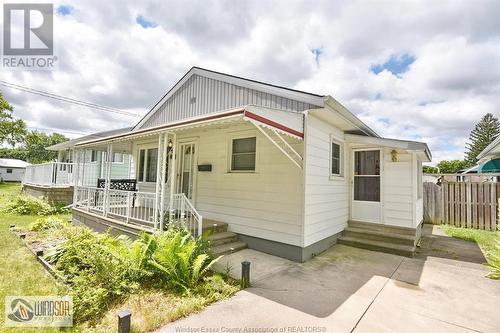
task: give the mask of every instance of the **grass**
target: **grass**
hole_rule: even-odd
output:
[[[0,213],[0,301],[2,309],[2,314],[0,317],[1,332],[58,332],[60,329],[52,328],[10,328],[4,327],[4,297],[10,295],[63,295],[67,293],[66,288],[62,285],[57,283],[45,270],[26,247],[21,240],[9,231],[9,227],[12,223],[19,227],[26,227],[41,216],[26,216],[6,215]],[[2,209],[8,201],[20,192],[20,185],[15,183],[0,183],[0,209]],[[60,217],[68,219],[70,215],[64,215]]]
[[[490,231],[471,229],[462,228],[449,225],[441,225],[442,230],[448,235],[455,238],[475,242],[479,246],[485,257],[490,264],[493,256],[500,256],[500,250],[499,246],[500,238],[500,231]]]
[[[100,332],[114,332],[117,328],[116,312],[121,309],[127,309],[132,311],[132,332],[147,332],[158,328],[168,323],[200,310],[207,305],[217,300],[213,298],[200,296],[195,294],[181,295],[155,289],[142,289],[138,293],[130,295],[123,303],[117,305],[105,313],[95,326],[90,326],[86,323],[68,329],[52,328],[10,328],[4,327],[4,312],[0,316],[0,332],[10,333],[25,332]],[[67,287],[57,282],[39,263],[19,238],[9,231],[9,225],[14,224],[20,228],[26,228],[41,216],[31,215],[8,215],[0,212],[0,302],[4,311],[4,296],[12,295],[65,295],[69,293]],[[14,197],[20,193],[20,185],[15,183],[0,183],[0,211]],[[57,216],[63,219],[70,219],[70,214]],[[234,287],[233,292],[237,292],[238,288]]]

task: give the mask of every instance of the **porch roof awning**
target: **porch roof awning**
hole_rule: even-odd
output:
[[[499,173],[500,171],[500,158],[496,158],[488,161],[484,163],[479,166],[479,173]]]
[[[345,137],[347,140],[353,143],[365,144],[377,146],[387,147],[406,150],[415,151],[421,154],[424,161],[429,162],[433,159],[430,151],[426,143],[414,141],[385,138],[375,137],[361,136],[363,135],[346,134]]]
[[[159,126],[127,132],[77,143],[76,147],[94,146],[117,141],[126,141],[135,138],[153,135],[167,131],[176,131],[183,130],[233,121],[248,121],[261,126],[273,129],[279,132],[302,140],[304,135],[303,122],[304,114],[296,112],[279,110],[249,105],[243,108],[239,108],[215,113],[211,113],[203,116],[165,124]]]

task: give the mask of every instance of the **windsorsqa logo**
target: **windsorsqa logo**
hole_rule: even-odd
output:
[[[72,298],[69,296],[5,296],[5,326],[10,327],[71,327],[73,324],[73,309]]]
[[[54,11],[52,3],[3,3],[3,38],[2,65],[4,69],[23,70],[50,70],[54,69],[58,59],[54,51]]]

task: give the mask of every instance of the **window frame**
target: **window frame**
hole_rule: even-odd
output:
[[[259,157],[258,159],[259,153],[258,155],[259,147],[259,138],[256,132],[252,131],[230,135],[228,139],[228,150],[227,167],[228,173],[235,174],[253,174],[258,173]],[[255,165],[253,170],[232,170],[233,146],[233,141],[240,139],[247,139],[249,138],[255,138]]]
[[[344,170],[345,172],[345,158],[344,141],[341,140],[337,138],[332,134],[330,135],[329,150],[329,174],[330,180],[343,180],[345,177]],[[332,171],[333,161],[333,152],[332,145],[335,144],[339,146],[339,173],[335,175]]]
[[[98,159],[98,155],[99,151],[94,149],[92,149],[91,152],[90,157],[90,161],[88,162],[93,163],[97,163],[99,158]],[[95,158],[97,159],[93,160],[93,155],[95,152]]]
[[[137,154],[136,152],[137,160],[137,164],[136,177],[138,182],[143,183],[147,183],[151,184],[156,183],[157,179],[154,180],[156,181],[147,181],[148,163],[148,151],[154,149],[158,149],[157,145],[152,144],[150,145],[143,145],[137,146]],[[141,179],[141,175],[140,171],[141,167],[140,162],[140,157],[141,151],[144,151],[144,158],[142,174],[142,181]],[[157,154],[157,158],[158,160],[158,156]],[[156,179],[156,175],[155,173],[155,177]],[[156,162],[157,164],[157,159]]]
[[[6,174],[12,174],[13,173],[13,169],[11,168],[7,168],[6,170]]]
[[[124,154],[119,152],[113,152],[112,163],[117,164],[123,164],[124,162]],[[121,156],[121,161],[116,161],[115,158],[117,154],[120,154]]]

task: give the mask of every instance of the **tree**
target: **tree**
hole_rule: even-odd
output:
[[[424,165],[423,168],[423,173],[438,173],[438,169],[437,167]]]
[[[500,133],[500,124],[499,120],[490,113],[487,113],[475,126],[471,132],[469,138],[469,142],[466,146],[467,151],[466,154],[466,159],[469,163],[473,165],[477,163],[477,157],[481,151],[495,139]]]
[[[439,169],[440,173],[457,173],[461,170],[470,167],[471,165],[468,161],[462,160],[442,160],[436,165]]]
[[[58,133],[54,133],[50,135],[40,132],[36,131],[32,131],[27,134],[25,138],[24,147],[23,147],[26,151],[26,159],[31,163],[41,163],[53,160],[57,157],[57,152],[53,151],[46,150],[46,147],[60,143],[69,140],[63,135]]]
[[[21,119],[14,119],[12,115],[13,111],[13,107],[7,102],[0,92],[0,146],[6,143],[12,146],[22,141],[26,133],[26,126],[25,122]]]

